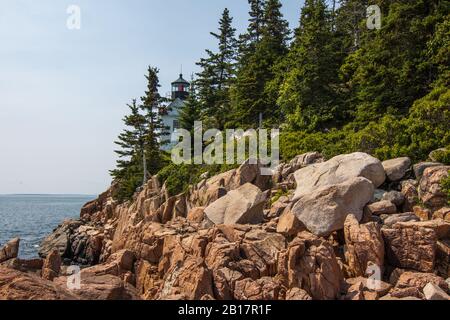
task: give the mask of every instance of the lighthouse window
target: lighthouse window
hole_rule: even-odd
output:
[[[180,122],[178,120],[174,120],[173,123],[173,130],[180,129]]]

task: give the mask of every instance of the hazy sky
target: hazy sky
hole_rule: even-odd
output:
[[[126,104],[142,95],[146,84],[144,75],[149,64],[160,68],[161,94],[170,91],[170,82],[178,78],[181,63],[187,79],[191,72],[197,71],[195,64],[204,54],[204,48],[215,48],[215,43],[208,32],[217,30],[217,23],[224,8],[228,6],[234,18],[234,24],[238,31],[243,31],[247,25],[247,0],[70,0],[0,0],[0,194],[21,193],[56,193],[97,194],[105,190],[111,182],[108,170],[114,168],[115,158],[113,142],[122,129],[122,119],[127,110]],[[283,11],[292,28],[297,26],[302,0],[283,0]],[[68,5],[78,5],[81,9],[81,30],[69,30],[66,26]]]

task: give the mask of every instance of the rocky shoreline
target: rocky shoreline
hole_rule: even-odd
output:
[[[326,161],[319,153],[306,153],[279,167],[273,177],[261,176],[259,165],[244,164],[238,168],[203,180],[183,194],[171,197],[155,175],[129,203],[119,204],[111,198],[115,185],[82,208],[79,220],[63,222],[42,244],[39,259],[25,261],[17,258],[19,239],[13,240],[0,249],[0,299],[46,299],[127,300],[131,299],[276,300],[394,300],[399,299],[448,300],[450,281],[450,207],[446,194],[441,190],[440,181],[448,176],[450,167],[434,162],[412,163],[408,157],[383,162],[365,153],[342,155]],[[69,274],[66,269],[69,264],[83,265],[81,273],[81,290],[68,290],[67,285]]]

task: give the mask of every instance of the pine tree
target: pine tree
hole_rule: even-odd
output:
[[[262,42],[266,42],[267,48],[274,52],[280,55],[285,54],[287,47],[287,43],[289,35],[288,22],[283,18],[283,14],[281,13],[282,3],[278,0],[268,0],[265,7],[264,12],[264,23],[262,31]]]
[[[289,35],[288,25],[281,12],[281,3],[277,0],[269,0],[265,3],[260,42],[256,43],[255,48],[252,53],[241,58],[239,62],[239,68],[234,86],[231,92],[232,102],[232,118],[227,125],[229,127],[257,127],[259,123],[260,114],[266,119],[266,123],[272,122],[277,116],[278,109],[276,104],[277,94],[276,86],[270,85],[271,81],[275,79],[274,68],[287,53],[287,43]]]
[[[120,200],[125,200],[129,198],[142,183],[143,179],[143,169],[144,165],[142,161],[145,141],[146,127],[147,123],[145,118],[140,112],[140,107],[136,104],[136,100],[133,100],[132,104],[129,104],[130,114],[124,117],[123,122],[127,128],[120,134],[117,141],[115,142],[120,148],[119,150],[115,150],[119,157],[116,169],[110,171],[115,181],[120,184],[115,196]]]
[[[361,37],[363,33],[367,28],[365,23],[366,19],[366,10],[369,5],[369,0],[341,0],[339,8],[335,14],[335,21],[337,30],[342,40],[342,47],[348,53],[353,52],[359,48],[361,44]]]
[[[291,127],[295,129],[324,130],[336,125],[339,119],[337,96],[334,89],[338,82],[339,58],[333,45],[332,16],[326,5],[324,0],[306,0],[301,14],[300,25],[296,32],[295,40],[288,58],[290,69],[287,73],[281,86],[279,103],[288,117]]]
[[[342,68],[344,78],[347,82],[353,98],[350,102],[357,109],[355,115],[357,124],[355,129],[361,128],[371,121],[379,119],[386,114],[398,116],[406,116],[414,101],[426,95],[436,76],[433,72],[433,65],[429,61],[427,44],[433,35],[435,25],[444,19],[444,15],[448,13],[448,1],[438,2],[430,0],[413,0],[405,2],[379,0],[375,3],[380,5],[383,14],[381,30],[365,30],[361,39],[361,47],[347,58],[346,62]]]
[[[240,36],[240,51],[239,53],[241,61],[243,59],[254,50],[255,46],[259,43],[261,39],[264,26],[264,12],[265,0],[248,0],[250,8],[249,15],[249,24],[246,33]]]
[[[197,64],[201,69],[197,76],[195,84],[198,90],[198,97],[202,107],[203,119],[208,127],[222,128],[225,121],[225,116],[229,107],[229,94],[228,92],[234,78],[237,48],[237,41],[235,37],[236,30],[232,27],[232,18],[228,9],[225,9],[219,22],[219,33],[211,32],[211,35],[218,40],[218,49],[217,53],[206,49],[207,57],[200,60]]]
[[[250,17],[249,22],[248,32],[249,38],[252,43],[258,43],[262,36],[262,32],[264,28],[264,10],[265,0],[248,0],[249,4],[250,4],[251,10],[249,13]]]
[[[182,129],[188,130],[192,134],[194,130],[194,122],[201,120],[201,106],[199,102],[195,86],[195,82],[193,80],[191,83],[191,87],[189,96],[186,101],[184,107],[180,110],[179,119],[180,125]]]
[[[141,108],[144,114],[147,124],[144,140],[144,165],[144,180],[148,179],[148,173],[154,175],[163,167],[163,159],[161,147],[168,142],[163,140],[167,129],[164,125],[160,116],[162,105],[165,99],[161,97],[159,93],[159,87],[160,87],[158,75],[159,71],[157,68],[149,67],[148,70],[148,74],[145,76],[148,82],[145,94],[141,99],[142,104]]]

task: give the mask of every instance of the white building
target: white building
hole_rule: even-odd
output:
[[[176,81],[172,82],[171,93],[171,97],[172,101],[168,106],[166,111],[161,116],[163,123],[166,128],[167,134],[166,136],[162,137],[163,140],[170,141],[168,144],[164,145],[162,149],[168,151],[172,149],[177,143],[174,133],[180,128],[179,117],[180,110],[185,106],[185,102],[189,95],[190,83],[184,79],[181,73],[180,76]]]

